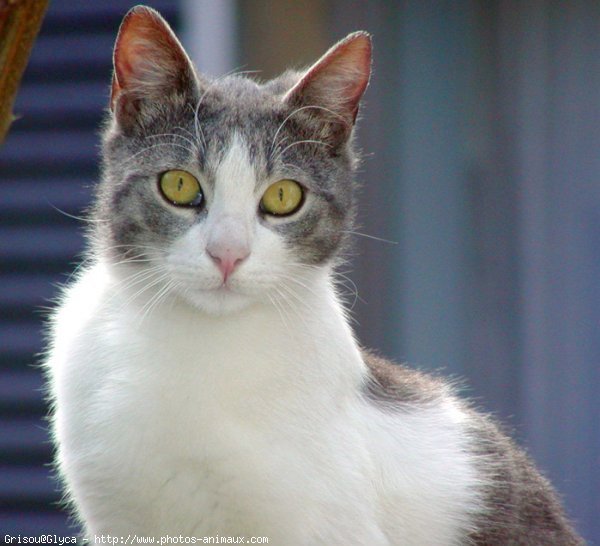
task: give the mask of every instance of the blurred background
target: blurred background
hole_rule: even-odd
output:
[[[568,511],[591,544],[600,544],[600,157],[600,3],[594,0],[550,1],[220,0],[149,1],[177,30],[201,70],[216,76],[231,70],[261,70],[257,77],[267,79],[289,66],[305,66],[351,30],[367,29],[374,37],[374,74],[365,98],[358,140],[365,153],[359,232],[374,238],[357,236],[352,265],[342,271],[357,285],[358,298],[347,288],[361,342],[398,361],[464,379],[466,394],[507,423],[563,496]],[[0,151],[0,531],[15,535],[76,534],[57,504],[60,496],[50,474],[51,449],[48,442],[38,354],[41,349],[44,311],[79,260],[82,247],[82,224],[56,210],[79,216],[87,204],[98,176],[99,124],[108,101],[112,47],[121,18],[135,2],[123,0],[88,2],[52,0],[14,108],[20,116]]]

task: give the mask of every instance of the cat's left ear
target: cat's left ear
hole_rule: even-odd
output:
[[[356,119],[361,98],[367,87],[370,78],[372,45],[370,35],[363,31],[352,33],[332,47],[329,51],[307,70],[298,82],[284,95],[284,101],[297,108],[305,107],[307,111],[312,109],[312,115],[322,118],[329,125],[330,139],[345,141],[349,136]]]
[[[198,81],[192,64],[183,47],[167,23],[157,11],[145,6],[135,6],[126,15],[121,24],[116,41],[113,55],[114,67],[110,105],[118,121],[128,123],[136,120],[145,106],[176,96],[183,97],[196,91]]]

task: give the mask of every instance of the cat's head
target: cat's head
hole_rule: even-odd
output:
[[[156,11],[138,6],[126,15],[116,39],[110,113],[103,144],[103,174],[94,211],[94,244],[97,252],[112,263],[128,261],[138,267],[138,277],[177,293],[204,310],[217,313],[237,309],[251,303],[301,293],[311,275],[329,271],[346,242],[354,220],[355,199],[354,174],[357,158],[352,148],[352,134],[360,99],[368,83],[371,60],[371,42],[366,32],[353,33],[333,47],[307,71],[289,72],[263,84],[238,74],[212,79],[197,73],[174,33]]]

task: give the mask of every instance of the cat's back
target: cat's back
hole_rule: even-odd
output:
[[[373,429],[376,441],[390,449],[378,460],[387,479],[382,485],[384,497],[390,498],[393,505],[406,504],[402,496],[411,490],[411,484],[418,484],[419,491],[411,501],[412,517],[431,529],[436,528],[425,520],[429,506],[436,505],[436,515],[466,530],[468,544],[484,546],[512,545],[517,546],[574,546],[585,544],[575,533],[566,518],[556,494],[548,481],[540,474],[524,451],[517,446],[490,417],[475,410],[467,403],[454,395],[452,387],[442,379],[393,363],[368,352],[362,352],[370,379],[365,387],[366,397],[379,416]],[[397,513],[389,511],[389,521],[392,526],[398,521]]]
[[[451,388],[443,381],[403,366],[394,364],[369,352],[362,351],[367,370],[367,379],[363,387],[363,394],[373,459],[381,479],[376,485],[381,499],[384,526],[389,537],[404,537],[407,544],[461,544],[480,511],[484,497],[482,477],[473,463],[472,439],[466,431],[467,416],[459,400],[451,395]],[[403,516],[399,517],[399,506],[403,507]]]

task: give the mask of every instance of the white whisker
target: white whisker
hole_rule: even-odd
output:
[[[301,144],[316,144],[323,145],[328,147],[332,147],[331,145],[325,142],[318,140],[308,139],[297,141],[288,145],[273,158],[273,162],[280,158],[287,150],[294,146]]]
[[[343,230],[340,232],[348,234],[359,236],[370,239],[395,245],[400,244],[396,241],[390,240],[363,233],[355,231],[347,230]]]
[[[174,133],[160,133],[162,134],[158,134],[150,135],[145,137],[146,139],[163,138],[168,137],[181,139],[188,143],[189,143],[192,148],[197,149],[197,143],[190,139],[182,135],[181,135]]]
[[[172,142],[170,143],[165,142],[163,143],[158,143],[145,147],[126,159],[124,163],[128,164],[135,159],[140,155],[149,151],[156,148],[164,146],[178,147],[183,149],[187,151],[188,153],[193,154],[195,153],[195,150],[183,145]]]
[[[272,305],[274,306],[278,313],[286,330],[291,333],[291,329],[285,315],[280,302],[277,301],[273,296],[273,295],[267,292],[267,296]]]
[[[142,315],[139,321],[141,325],[147,317],[149,317],[153,309],[157,308],[160,302],[164,300],[176,285],[174,281],[170,280],[142,307],[141,311]]]
[[[151,271],[144,271],[148,275],[138,277],[123,288],[123,290],[128,290],[139,284],[143,284],[143,286],[128,297],[122,304],[123,308],[133,301],[145,292],[169,278],[168,273],[159,274],[163,268],[157,267]]]
[[[326,111],[336,117],[337,117],[346,124],[348,124],[348,122],[344,117],[337,113],[325,107],[318,105],[307,105],[295,109],[287,116],[279,126],[274,136],[270,148],[269,157],[270,161],[276,148],[280,145],[280,142],[277,142],[277,137],[279,133],[284,126],[291,117],[302,111],[309,109],[317,109]],[[279,153],[278,157],[282,155]]]

